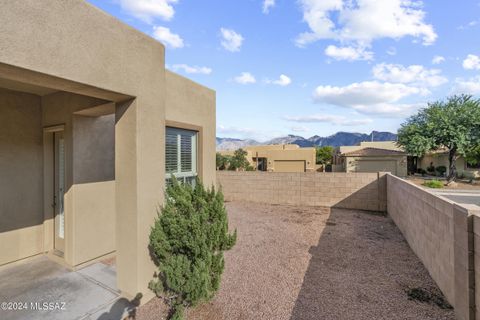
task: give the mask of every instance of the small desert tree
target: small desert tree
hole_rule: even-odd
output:
[[[331,164],[333,159],[334,149],[332,146],[322,146],[316,148],[316,164],[320,164],[324,165]]]
[[[248,152],[240,148],[234,151],[234,154],[230,159],[228,170],[250,170],[251,166],[247,158]]]
[[[150,238],[150,246],[159,268],[158,277],[150,282],[150,288],[159,296],[167,297],[173,309],[172,319],[182,319],[184,307],[193,306],[201,302],[209,301],[219,288],[224,266],[223,252],[232,248],[236,241],[236,231],[232,234],[228,234],[228,220],[222,192],[214,189],[206,190],[198,179],[194,188],[187,184],[180,184],[174,178],[172,184],[167,188],[165,203],[151,231]]]
[[[217,170],[226,170],[226,169],[228,166],[230,161],[230,157],[226,155],[222,155],[221,153],[217,152],[216,155],[216,164]]]
[[[479,144],[480,140],[480,100],[473,99],[472,96],[467,95],[451,96],[445,101],[438,101],[433,103],[429,103],[427,107],[421,110],[406,121],[401,126],[398,133],[398,143],[404,147],[407,153],[418,156],[423,156],[426,152],[437,150],[441,148],[448,148],[449,167],[448,182],[454,181],[457,175],[456,162],[459,156],[465,156],[467,152]]]

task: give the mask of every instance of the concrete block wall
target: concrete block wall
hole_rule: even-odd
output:
[[[311,172],[303,173],[255,172],[243,172],[217,171],[217,186],[221,185],[226,201],[246,201],[275,204],[281,204],[334,207],[375,211],[386,211],[386,177],[384,173],[315,173]]]
[[[480,320],[480,258],[480,208],[478,207],[469,210],[474,214],[470,217],[473,223],[473,233],[472,237],[473,247],[473,262],[470,263],[473,264],[474,297],[475,311],[475,318],[471,318],[473,319]]]
[[[412,249],[420,259],[449,302],[454,307],[457,318],[462,320],[475,319],[475,300],[477,296],[475,289],[475,281],[476,275],[474,249],[474,219],[478,219],[476,210],[480,208],[475,206],[459,205],[445,198],[433,194],[422,188],[399,178],[387,173],[387,211],[403,234]],[[480,219],[477,226],[477,232],[480,236]],[[480,302],[480,291],[477,298]],[[477,240],[480,241],[479,235]]]

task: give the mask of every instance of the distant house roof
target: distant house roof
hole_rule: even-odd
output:
[[[356,156],[360,157],[365,156],[393,156],[406,155],[406,153],[402,151],[385,149],[368,147],[357,150],[349,152],[343,153],[342,156]]]

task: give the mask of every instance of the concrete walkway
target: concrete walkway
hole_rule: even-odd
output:
[[[428,189],[430,191],[434,193],[447,198],[451,200],[460,204],[472,204],[480,206],[480,190],[461,190],[457,189],[453,190],[447,189],[436,190]]]
[[[92,320],[96,319],[107,320],[119,320],[135,310],[134,306],[126,299],[120,297],[116,285],[116,276],[115,267],[98,262],[75,272],[69,270],[45,257],[40,257],[26,263],[14,266],[0,271],[0,319],[4,320],[37,319],[60,320],[73,319]]]

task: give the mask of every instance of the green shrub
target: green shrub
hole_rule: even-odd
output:
[[[236,241],[237,233],[228,234],[228,220],[222,192],[214,189],[206,190],[198,179],[194,188],[187,184],[183,185],[173,179],[172,184],[167,187],[165,203],[150,233],[150,246],[152,253],[158,264],[159,272],[155,279],[150,282],[149,287],[159,296],[165,296],[170,302],[173,312],[172,319],[182,319],[184,307],[193,306],[201,302],[209,301],[219,288],[224,266],[223,252],[232,248]]]
[[[442,182],[438,180],[428,180],[423,183],[424,186],[431,188],[443,188],[444,186],[443,182]]]
[[[437,173],[438,171],[439,176],[444,176],[445,172],[446,174],[447,168],[444,166],[438,166],[436,169]]]

